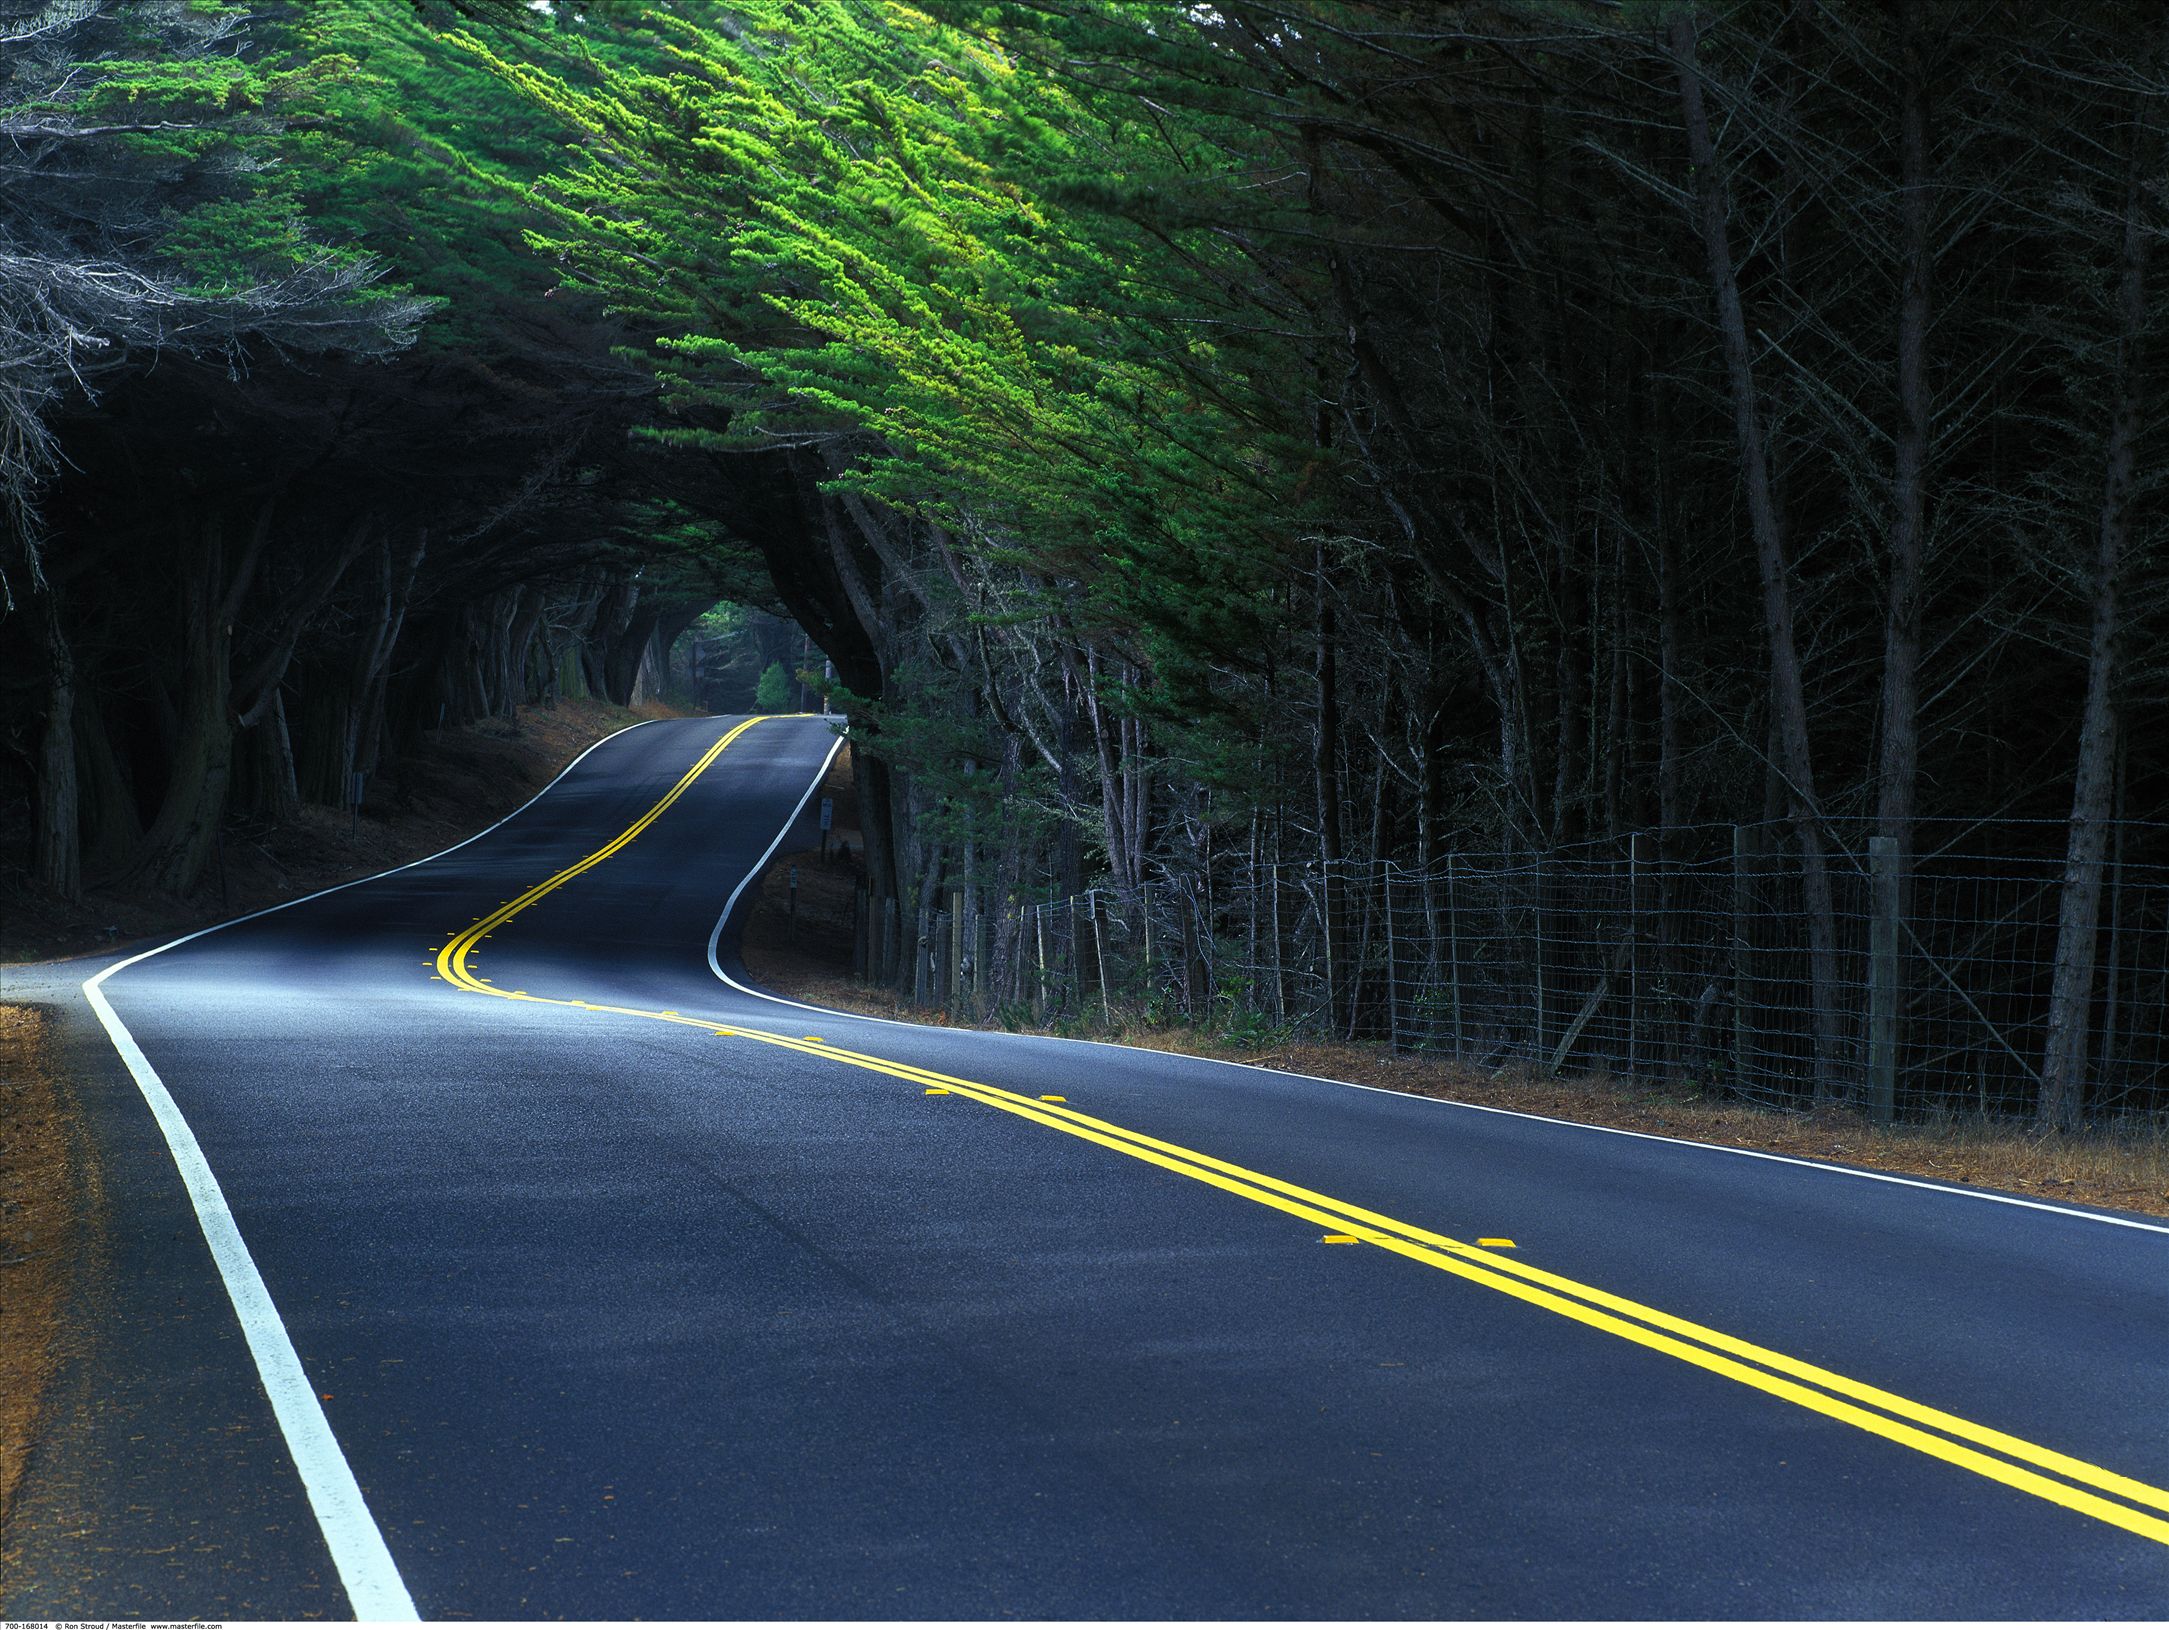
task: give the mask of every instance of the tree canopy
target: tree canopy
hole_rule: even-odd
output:
[[[858,743],[871,891],[916,912],[953,887],[1001,898],[1166,880],[1205,890],[1236,863],[1432,861],[1458,844],[1527,852],[1736,821],[1784,824],[1818,987],[1839,978],[1830,889],[1872,832],[1912,856],[1925,820],[1964,820],[2071,863],[2071,910],[2100,872],[2104,822],[2164,810],[2158,240],[2169,68],[2159,8],[2118,0],[2012,5],[1552,0],[1018,0],[216,4],[0,2],[0,491],[8,512],[7,773],[42,878],[72,889],[86,865],[189,888],[221,819],[337,792],[437,716],[477,716],[578,683],[620,695],[718,598],[791,617],[822,652]]]

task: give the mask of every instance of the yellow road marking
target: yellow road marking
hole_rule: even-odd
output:
[[[1480,1237],[1476,1243],[1481,1247],[1505,1249],[1514,1248],[1515,1243],[1512,1239],[1500,1237]]]
[[[459,934],[438,953],[438,972],[454,983],[467,983],[466,962],[479,940],[543,897],[616,854],[647,829],[683,794],[729,745],[761,719],[749,718],[723,735],[660,800],[608,844],[513,899],[502,902],[497,910]]]
[[[1321,1243],[1334,1244],[1349,1244],[1358,1243],[1358,1237],[1352,1234],[1338,1233],[1329,1233],[1322,1236]]]
[[[657,803],[606,845],[515,898],[448,941],[435,963],[442,978],[472,993],[677,1024],[781,1047],[922,1085],[925,1095],[959,1095],[1332,1230],[1325,1243],[1367,1243],[1709,1372],[2161,1544],[2169,1545],[2169,1521],[2103,1496],[2169,1513],[2168,1491],[1618,1295],[1497,1255],[1483,1247],[1511,1248],[1509,1240],[1485,1238],[1473,1245],[1067,1108],[1056,1094],[1038,1098],[821,1042],[663,1012],[497,990],[466,967],[476,943],[535,902],[611,857],[648,829],[737,738],[762,719],[753,717],[722,736]]]

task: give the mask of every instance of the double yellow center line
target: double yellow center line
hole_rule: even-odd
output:
[[[727,731],[657,803],[611,842],[481,919],[443,946],[437,957],[438,974],[458,987],[481,994],[666,1022],[776,1046],[968,1099],[1336,1232],[1726,1379],[2163,1545],[2169,1545],[2168,1491],[1703,1325],[1480,1247],[1069,1108],[990,1085],[826,1043],[682,1014],[498,990],[467,966],[479,942],[543,896],[602,863],[650,827],[756,718]]]
[[[470,971],[467,964],[482,941],[521,912],[561,886],[610,859],[648,830],[731,744],[762,719],[758,716],[739,723],[714,743],[656,803],[603,847],[531,888],[456,935],[437,952],[438,974],[452,984],[486,994],[511,996],[515,993],[498,991]]]

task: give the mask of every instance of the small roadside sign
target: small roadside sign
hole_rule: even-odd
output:
[[[833,829],[833,799],[825,797],[820,801],[819,812],[819,830],[824,833]]]

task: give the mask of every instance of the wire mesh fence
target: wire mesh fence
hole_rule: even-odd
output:
[[[1828,828],[1828,910],[1822,910],[1788,826],[1773,825],[1679,829],[1539,854],[1455,853],[1424,869],[1386,860],[1231,869],[1061,900],[989,902],[960,890],[908,922],[894,904],[862,910],[858,965],[930,1005],[1046,1021],[1185,1020],[1252,1034],[1391,1043],[1489,1069],[1519,1066],[1695,1084],[1778,1105],[1847,1098],[1881,1114],[1952,1110],[2015,1116],[2035,1109],[2049,1036],[2065,865],[2054,825],[2032,855],[1970,853],[1964,827],[1924,823],[1916,856],[1903,864],[1861,829]],[[2102,877],[2085,1053],[2088,1115],[2158,1114],[2169,1108],[2169,864],[2128,858],[2120,830]]]

